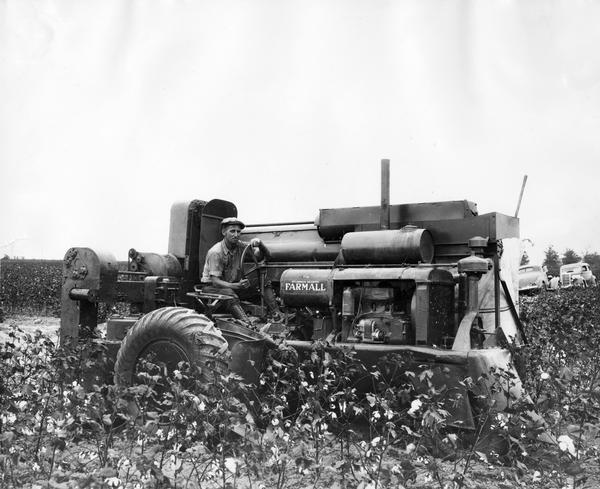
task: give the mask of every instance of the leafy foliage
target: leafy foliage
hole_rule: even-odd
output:
[[[52,260],[1,259],[0,264],[0,303],[6,313],[18,312],[22,314],[60,316],[60,294],[62,283],[62,261]]]
[[[448,414],[451,406],[466,400],[447,384],[432,381],[440,372],[409,357],[388,356],[371,366],[358,362],[350,350],[331,350],[326,343],[316,342],[305,355],[283,344],[271,351],[258,385],[252,388],[234,375],[228,375],[207,386],[195,368],[184,364],[168,375],[160,364],[147,363],[138,373],[138,384],[122,389],[105,382],[97,373],[106,370],[108,360],[105,349],[92,343],[59,349],[45,336],[14,331],[0,350],[0,487],[277,487],[383,488],[387,487],[492,488],[529,487],[596,487],[600,415],[599,346],[600,303],[597,289],[577,289],[522,299],[521,310],[529,344],[514,351],[528,396],[515,397],[513,391],[520,381],[507,371],[491,371],[481,379],[458,379],[475,411],[476,431],[460,430]],[[504,396],[510,406],[500,411],[492,401],[491,389]]]
[[[593,252],[586,252],[583,257],[583,261],[589,264],[591,268],[592,272],[596,277],[600,277],[600,254]]]
[[[560,271],[561,261],[558,253],[551,244],[546,251],[545,249],[545,257],[543,261],[542,265],[546,266],[548,273],[554,276],[558,276]]]
[[[541,458],[543,469],[548,470],[558,463],[562,469],[578,472],[588,460],[597,460],[599,449],[596,441],[600,426],[600,307],[598,288],[576,290],[564,290],[557,294],[542,294],[534,300],[521,303],[521,314],[528,334],[532,339],[529,346],[521,351],[526,367],[522,376],[525,385],[533,400],[536,411],[542,415],[543,421],[552,436],[549,440],[559,447],[559,454]]]
[[[562,264],[568,264],[577,263],[581,261],[582,261],[582,257],[573,250],[569,248],[566,248],[563,254],[562,260]]]

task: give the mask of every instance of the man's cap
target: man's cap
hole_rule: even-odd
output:
[[[226,226],[237,225],[241,227],[243,229],[245,228],[245,224],[241,221],[238,219],[234,217],[227,217],[229,218],[224,218],[221,223],[221,229],[225,228]]]

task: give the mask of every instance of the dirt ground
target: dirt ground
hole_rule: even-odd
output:
[[[33,333],[37,330],[39,330],[46,334],[55,342],[58,338],[58,332],[60,323],[60,319],[55,317],[35,316],[29,316],[13,315],[5,318],[4,322],[0,324],[0,342],[5,342],[8,338],[8,334],[14,326],[27,333]]]

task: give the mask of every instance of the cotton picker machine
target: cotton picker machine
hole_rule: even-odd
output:
[[[382,193],[381,206],[321,209],[314,221],[247,225],[241,238],[246,242],[259,237],[271,252],[269,262],[257,262],[251,249],[242,257],[244,271],[257,289],[257,300],[242,302],[251,322],[245,323],[227,314],[228,296],[202,291],[200,278],[207,250],[222,238],[219,225],[223,218],[238,216],[235,204],[222,200],[181,202],[172,205],[168,254],[130,251],[126,270],[111,254],[78,247],[69,249],[64,258],[60,342],[96,335],[100,304],[105,309],[119,303],[128,306],[129,314],[108,316],[104,341],[115,362],[112,375],[117,383],[131,384],[141,360],[149,355],[173,369],[181,360],[205,369],[227,361],[227,368],[253,381],[268,351],[282,341],[302,354],[317,340],[323,340],[331,348],[349,348],[369,367],[389,353],[431,367],[434,382],[462,392],[461,401],[453,407],[453,416],[466,427],[474,425],[470,391],[459,381],[469,376],[475,380],[497,368],[513,370],[507,344],[524,341],[515,304],[518,295],[519,219],[495,212],[479,215],[475,204],[467,200],[389,205],[389,161],[382,160]],[[265,284],[272,284],[283,314],[276,322],[268,316],[263,296]],[[490,390],[490,396],[501,410],[507,398]],[[519,395],[519,376],[513,388]]]

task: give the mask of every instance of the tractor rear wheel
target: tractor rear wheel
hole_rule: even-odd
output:
[[[209,382],[215,378],[215,374],[225,373],[227,369],[226,355],[228,347],[227,340],[208,318],[189,309],[181,307],[165,307],[151,312],[140,318],[128,332],[118,352],[114,370],[114,380],[117,385],[127,386],[136,383],[136,374],[144,360],[148,360],[155,364],[165,364],[167,371],[173,372],[181,361],[193,366],[200,367],[203,380]]]

